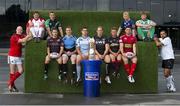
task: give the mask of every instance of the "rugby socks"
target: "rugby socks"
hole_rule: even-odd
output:
[[[63,69],[63,74],[66,79],[67,77],[67,64],[62,64],[63,68],[62,71]]]
[[[124,67],[125,69],[129,76],[130,70],[130,65],[128,64],[124,64]]]
[[[110,63],[106,63],[105,68],[105,72],[106,76],[109,76],[110,70]]]
[[[81,65],[80,64],[76,64],[77,74],[77,83],[79,81],[81,74]]]
[[[10,73],[9,75],[9,79],[8,84],[9,85],[13,86],[14,85],[14,81],[13,83],[12,80],[15,74]]]
[[[20,74],[17,70],[17,72],[15,72],[15,74],[10,76],[11,78],[10,83],[13,87],[15,81],[21,74],[21,72]]]
[[[45,68],[44,73],[45,74],[47,75],[48,73],[48,64],[45,64]]]
[[[58,67],[59,71],[59,75],[62,75],[63,65],[61,64],[57,65],[60,67]]]
[[[136,65],[136,63],[132,63],[131,66],[131,68],[129,74],[130,75],[134,76],[133,75],[136,68],[137,63]]]
[[[116,67],[116,73],[118,73],[120,68],[121,61],[119,60],[117,60],[115,64],[116,64],[115,67],[116,65],[115,69]]]
[[[73,76],[71,77],[75,78],[76,76],[76,64],[72,64],[72,70]]]

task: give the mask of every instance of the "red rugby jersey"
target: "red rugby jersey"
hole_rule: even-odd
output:
[[[22,44],[17,42],[19,41],[17,40],[24,38],[24,36],[22,35],[17,34],[13,34],[10,39],[10,49],[8,54],[9,56],[20,57],[22,56]]]
[[[133,44],[137,42],[136,36],[135,38],[133,35],[127,36],[128,35],[123,35],[122,37],[121,35],[119,42],[124,44],[124,53],[131,52],[133,52]]]

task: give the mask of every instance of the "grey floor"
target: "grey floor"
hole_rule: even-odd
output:
[[[173,72],[174,78],[175,76],[177,92],[175,93],[167,93],[165,87],[165,82],[160,64],[159,65],[158,80],[159,92],[156,94],[102,94],[101,97],[93,98],[87,98],[85,97],[81,94],[41,94],[37,93],[35,94],[27,93],[23,93],[24,76],[22,76],[16,81],[16,85],[17,85],[20,91],[19,93],[9,93],[7,88],[7,84],[9,70],[6,59],[7,59],[7,49],[0,49],[0,105],[32,105],[36,104],[37,105],[41,104],[42,105],[55,105],[59,104],[64,105],[64,104],[69,105],[139,105],[137,106],[142,105],[142,106],[147,105],[167,105],[175,105],[180,106],[180,70],[180,53],[178,50],[176,53],[176,57],[175,66]]]

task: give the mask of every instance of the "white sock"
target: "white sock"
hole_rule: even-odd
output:
[[[42,37],[43,31],[44,33],[44,28],[40,27],[39,30],[38,37]]]
[[[81,65],[80,64],[76,64],[77,76],[77,82],[80,78],[81,72]]]

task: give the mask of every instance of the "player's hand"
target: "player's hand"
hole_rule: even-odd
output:
[[[137,55],[134,53],[133,52],[132,57],[135,57]]]
[[[114,53],[114,56],[117,57],[118,55],[118,53]]]
[[[121,54],[125,57],[127,57],[126,54],[126,53]]]
[[[61,55],[59,53],[57,57],[59,58]]]
[[[159,40],[158,37],[154,37],[154,41],[158,41]]]
[[[105,54],[103,54],[102,57],[103,60],[105,58]]]
[[[72,53],[69,51],[65,53],[68,55],[69,57]]]

